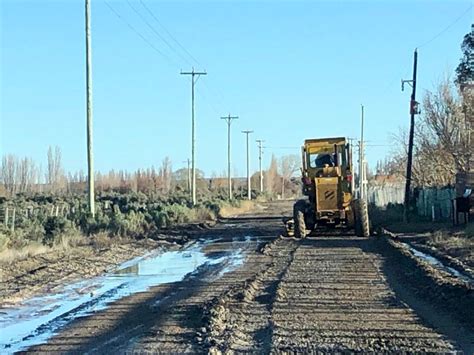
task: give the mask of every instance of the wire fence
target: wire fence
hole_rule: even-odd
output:
[[[80,205],[73,205],[66,202],[60,202],[41,205],[26,205],[22,204],[18,205],[12,204],[4,204],[0,205],[0,223],[13,232],[15,230],[15,226],[29,220],[34,220],[39,218],[56,217],[61,217],[70,220],[77,220],[81,216],[90,214],[87,206]],[[118,205],[114,205],[108,201],[105,202],[96,206],[96,212],[100,211],[104,213],[111,211],[116,212],[120,210]]]

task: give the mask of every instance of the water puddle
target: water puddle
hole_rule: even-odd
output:
[[[0,350],[2,354],[15,352],[31,346],[43,343],[71,320],[89,315],[105,308],[111,302],[135,293],[145,291],[152,286],[182,280],[187,274],[191,273],[204,264],[213,265],[222,264],[220,275],[230,271],[243,263],[245,256],[242,248],[237,248],[217,258],[209,257],[202,251],[207,242],[200,242],[183,250],[163,252],[158,250],[142,257],[133,259],[123,264],[115,271],[101,276],[71,284],[52,294],[32,298],[13,308],[0,308]]]
[[[434,267],[440,270],[447,272],[453,276],[458,278],[467,283],[474,284],[474,280],[470,277],[449,266],[445,265],[439,260],[433,256],[420,251],[410,245],[406,243],[402,243],[408,248],[413,255],[424,260]]]

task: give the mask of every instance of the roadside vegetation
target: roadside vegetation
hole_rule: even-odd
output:
[[[38,194],[27,197],[20,194],[10,199],[0,199],[2,214],[9,213],[8,222],[0,224],[0,263],[22,259],[49,251],[53,249],[66,250],[79,246],[89,245],[95,248],[100,248],[112,243],[116,243],[128,238],[135,239],[151,238],[164,229],[181,224],[190,223],[198,223],[214,221],[222,211],[226,214],[236,213],[242,208],[247,210],[251,207],[248,201],[242,204],[241,200],[236,199],[229,201],[218,194],[200,199],[198,205],[193,207],[187,195],[175,193],[167,196],[131,192],[127,193],[110,192],[100,194],[97,198],[96,214],[94,218],[87,213],[87,201],[85,195],[77,195],[61,196]],[[11,217],[15,209],[15,218]]]
[[[47,154],[46,172],[42,172],[41,165],[30,158],[22,158],[9,154],[3,156],[0,168],[0,263],[18,259],[22,259],[54,249],[68,250],[78,246],[89,245],[96,248],[112,243],[123,243],[126,239],[138,240],[146,238],[157,238],[162,230],[181,224],[214,221],[220,215],[226,217],[249,210],[253,204],[243,200],[247,199],[247,182],[245,178],[234,178],[234,198],[229,201],[226,175],[213,174],[207,179],[202,171],[197,170],[197,205],[193,206],[189,197],[189,169],[173,170],[170,158],[164,158],[158,168],[139,169],[133,172],[111,170],[106,173],[97,172],[95,178],[96,202],[96,212],[93,218],[88,211],[87,198],[87,180],[83,172],[66,173],[63,167],[61,149],[49,147]],[[252,200],[261,199],[287,198],[299,193],[299,186],[293,175],[299,165],[299,157],[291,155],[278,159],[272,156],[269,168],[263,172],[265,193],[259,193],[260,177],[258,171],[251,177]]]
[[[410,214],[410,222],[406,224],[403,220],[403,205],[399,204],[390,204],[384,208],[378,208],[371,204],[370,209],[371,221],[374,229],[380,233],[384,229],[396,234],[409,237],[416,237],[417,243],[425,246],[429,248],[434,248],[436,252],[439,252],[459,260],[469,267],[474,267],[474,223],[471,223],[454,226],[452,222],[447,220],[434,222],[428,218],[414,214]]]

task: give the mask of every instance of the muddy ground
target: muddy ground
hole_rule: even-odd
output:
[[[160,247],[167,248],[171,245],[160,241],[146,240],[137,241],[135,240],[125,239],[118,242],[112,242],[109,246],[98,248],[88,245],[75,247],[65,251],[56,250],[8,264],[0,264],[0,307],[11,306],[17,304],[28,297],[53,292],[63,285],[80,279],[89,278],[111,270],[121,263],[134,257],[142,255],[148,251]]]
[[[357,238],[348,230],[318,230],[315,235],[303,240],[282,238],[283,228],[282,217],[291,213],[291,202],[269,203],[260,211],[224,220],[211,229],[193,229],[185,236],[190,240],[204,239],[209,241],[204,248],[206,255],[216,259],[239,248],[245,257],[242,264],[228,269],[225,263],[203,264],[180,281],[161,284],[117,300],[104,309],[71,321],[54,334],[46,343],[29,348],[26,352],[39,353],[157,353],[208,353],[335,352],[339,351],[358,352],[474,352],[473,295],[471,284],[459,280],[417,260],[396,241],[383,237]]]

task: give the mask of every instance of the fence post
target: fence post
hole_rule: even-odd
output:
[[[13,208],[12,219],[11,231],[14,232],[15,226],[15,220],[16,208]]]
[[[8,225],[9,213],[8,215],[9,210],[7,206],[5,206],[5,217],[4,224],[7,228],[8,226]]]

